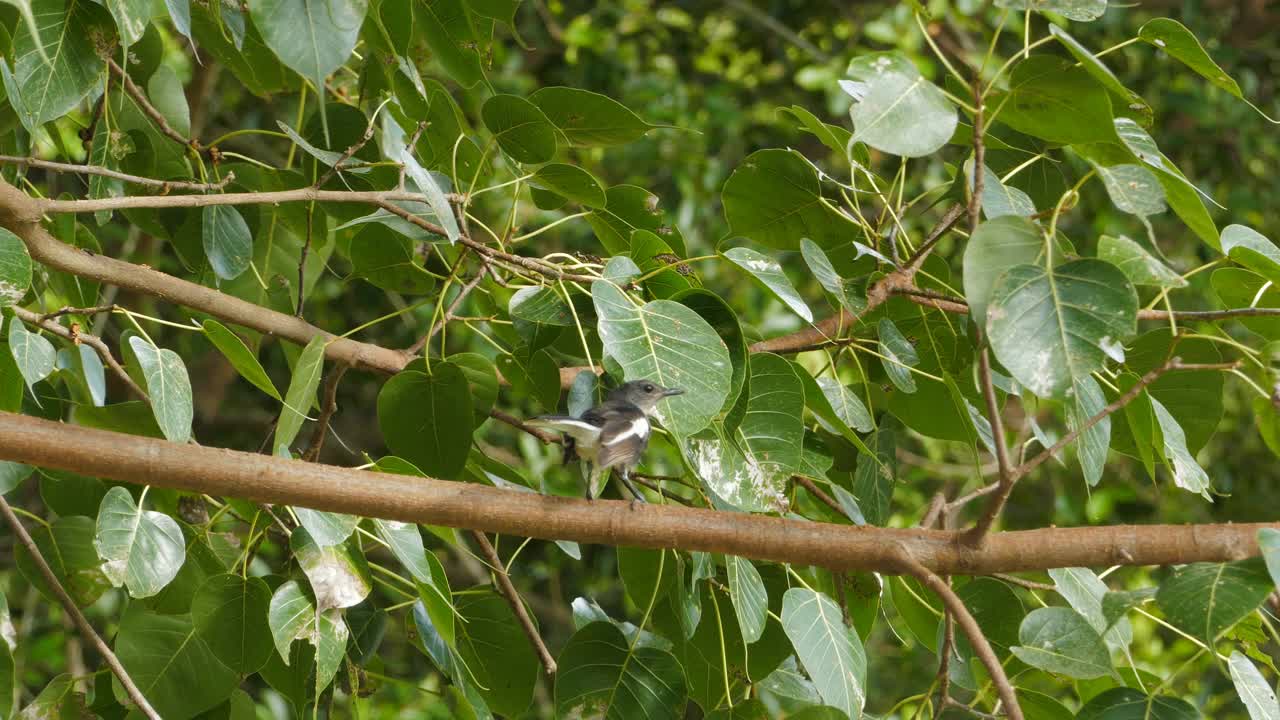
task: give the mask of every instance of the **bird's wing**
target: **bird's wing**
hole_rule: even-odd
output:
[[[601,467],[624,466],[631,466],[636,464],[646,449],[651,428],[645,414],[638,413],[615,414],[609,417],[600,432],[600,450],[596,461]]]
[[[602,427],[585,420],[564,416],[541,416],[526,421],[527,424],[533,427],[557,431],[568,435],[578,442],[588,446],[595,445],[602,431]]]

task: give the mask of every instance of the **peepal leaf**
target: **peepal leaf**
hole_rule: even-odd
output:
[[[443,227],[450,242],[455,242],[462,236],[453,209],[443,191],[433,177],[419,162],[412,148],[407,146],[407,139],[403,131],[388,112],[383,115],[383,130],[381,140],[381,147],[388,158],[404,165],[406,173],[426,199],[428,206],[436,217],[436,221]]]
[[[1103,601],[1108,592],[1107,587],[1097,575],[1089,568],[1052,568],[1049,573],[1059,594],[1102,635],[1109,646],[1121,650],[1126,649],[1132,640],[1132,627],[1128,620],[1122,617],[1113,624],[1108,622],[1104,612]]]
[[[556,129],[539,108],[529,101],[514,95],[495,95],[487,100],[482,107],[481,114],[487,128],[492,132],[503,151],[514,160],[521,163],[541,163],[550,160],[556,152]]]
[[[586,207],[595,208],[603,208],[607,201],[605,191],[597,179],[585,170],[572,165],[560,163],[550,163],[539,168],[529,181],[532,186],[554,193]]]
[[[86,0],[31,0],[30,10],[36,22],[22,25],[14,34],[11,58],[15,59],[12,74],[5,82],[11,104],[25,127],[32,132],[42,124],[66,115],[98,84],[106,65],[89,38],[96,34],[112,35],[110,17],[101,6]],[[31,30],[38,26],[40,35],[34,36]]]
[[[32,262],[25,245],[22,240],[7,229],[0,228],[0,307],[13,305],[21,301],[30,287],[32,278]]]
[[[852,314],[858,314],[866,308],[865,297],[860,296],[852,282],[840,276],[824,251],[815,243],[807,238],[802,238],[800,242],[801,251],[806,264],[815,278],[826,292],[830,293],[841,307]]]
[[[277,400],[284,401],[264,368],[242,339],[225,326],[213,319],[206,319],[202,324],[203,331],[212,344],[222,353],[242,377],[261,390]]]
[[[150,611],[141,603],[133,603],[125,613],[115,637],[115,652],[129,675],[160,716],[168,720],[187,720],[224,702],[240,682],[240,676],[217,659],[199,635],[189,614],[169,615]]]
[[[1237,82],[1212,60],[1194,34],[1178,21],[1168,18],[1156,18],[1146,23],[1140,28],[1138,37],[1144,41],[1162,49],[1168,54],[1208,80],[1213,84],[1234,96],[1243,99],[1243,94]]]
[[[1276,692],[1251,661],[1243,654],[1238,651],[1233,651],[1228,661],[1228,668],[1233,683],[1252,720],[1280,720],[1280,703],[1277,699]]]
[[[987,219],[992,219],[1008,215],[1028,217],[1036,213],[1034,202],[1024,191],[1011,185],[1004,184],[1000,177],[984,164],[983,173],[982,210]],[[970,158],[965,165],[966,173],[970,181],[970,187],[974,186],[973,162]]]
[[[986,324],[992,347],[998,359],[1022,385],[1041,397],[1061,396],[1076,379],[1084,378],[1102,367],[1107,357],[1122,356],[1122,343],[1136,330],[1137,296],[1126,277],[1114,266],[1098,260],[1084,259],[1065,264],[1048,271],[1040,265],[1019,265],[1008,270],[997,283],[993,291]]]
[[[137,598],[151,597],[159,592],[176,576],[186,557],[186,542],[176,521],[164,513],[144,510],[135,502],[127,489],[118,486],[110,489],[104,497],[98,513],[94,545],[103,561],[102,570],[115,587],[126,585],[131,596]]]
[[[378,396],[377,411],[379,426],[389,449],[395,454],[408,460],[429,475],[446,478],[456,477],[465,466],[470,444],[470,439],[476,419],[467,378],[459,367],[453,363],[437,361],[432,364],[430,374],[415,370],[402,371],[385,383]]]
[[[963,261],[963,279],[965,295],[975,322],[980,326],[985,326],[988,302],[996,282],[1005,271],[1016,265],[1041,263],[1046,246],[1039,227],[1028,218],[1013,216],[1004,216],[981,223],[966,245]]]
[[[686,695],[684,672],[678,660],[670,652],[656,647],[631,643],[612,622],[596,621],[585,625],[573,635],[557,659],[558,669],[555,685],[555,702],[557,717],[592,717],[607,720],[624,720],[630,718],[651,718],[655,720],[674,720],[681,717]]]
[[[184,443],[191,439],[191,431],[193,416],[192,392],[187,370],[180,356],[172,350],[159,348],[137,335],[129,337],[130,345],[141,366],[152,408],[156,421],[166,438],[172,442]]]
[[[822,377],[815,381],[835,414],[842,421],[849,427],[861,432],[870,432],[874,427],[874,422],[866,406],[856,394],[837,379],[830,377]]]
[[[841,81],[841,85],[855,100],[850,112],[855,130],[851,142],[862,142],[881,151],[905,157],[920,157],[934,153],[949,141],[958,123],[958,112],[941,90],[922,76],[911,60],[897,53],[875,53],[855,58],[849,65],[848,74],[853,81]]]
[[[720,410],[729,391],[732,371],[729,354],[724,342],[707,321],[687,306],[669,300],[656,300],[640,305],[610,281],[598,281],[592,284],[592,294],[598,318],[598,330],[606,353],[621,365],[626,380],[650,379],[666,387],[682,388],[685,393],[660,401],[656,415],[666,428],[678,435],[688,436],[704,428]]]
[[[1178,288],[1187,286],[1186,281],[1136,242],[1124,236],[1115,237],[1104,234],[1099,240],[1098,259],[1111,263],[1121,270],[1134,285],[1156,286],[1162,288]]]
[[[1078,455],[1085,481],[1089,487],[1094,487],[1101,481],[1110,444],[1111,432],[1111,416],[1104,416],[1096,423],[1081,432],[1078,443]],[[1074,380],[1071,402],[1067,409],[1067,419],[1069,430],[1075,431],[1083,427],[1092,417],[1101,414],[1107,403],[1105,396],[1096,380],[1091,376]]]
[[[1053,143],[1080,144],[1099,142],[1114,142],[1116,136],[1109,93],[1089,72],[1064,58],[1047,55],[1034,55],[1015,64],[1010,76],[1008,93],[993,94],[987,103],[1003,107],[999,117],[1002,123],[1018,131]]]
[[[628,143],[638,139],[650,130],[657,127],[646,122],[628,108],[605,95],[570,87],[545,87],[535,92],[530,99],[560,131],[571,144],[587,146],[610,146]]]
[[[769,476],[782,478],[782,482],[800,467],[804,430],[802,419],[804,404],[804,392],[801,380],[797,377],[795,366],[780,356],[768,353],[752,354],[749,361],[750,377],[747,386],[750,390],[745,413],[737,428],[739,443],[749,461]]]
[[[1212,498],[1208,491],[1211,486],[1211,482],[1206,472],[1199,465],[1188,449],[1185,434],[1179,423],[1161,402],[1152,395],[1148,398],[1162,436],[1163,456],[1174,476],[1175,485],[1197,494],[1212,502]]]
[[[797,655],[825,703],[841,710],[852,720],[861,718],[866,695],[866,655],[858,634],[844,624],[840,607],[825,595],[806,588],[789,589],[784,595],[781,617],[784,630],[794,647]]]
[[[1078,720],[1199,720],[1203,717],[1196,708],[1183,700],[1163,695],[1150,696],[1129,687],[1117,687],[1105,691],[1090,699],[1074,718]]]
[[[817,172],[797,151],[779,149],[765,149],[753,153],[744,160],[725,183],[721,194],[726,219],[733,234],[743,236],[777,249],[794,249],[801,238],[809,238],[820,247],[831,248],[845,242],[860,231],[857,224],[824,201]]]
[[[1110,654],[1101,636],[1087,620],[1073,609],[1061,607],[1048,607],[1035,610],[1026,616],[1019,629],[1019,645],[1011,648],[1014,655],[1031,666],[1050,672],[1080,679],[1101,677],[1112,673]]]
[[[37,333],[29,332],[19,319],[12,317],[9,321],[8,346],[19,372],[29,388],[34,391],[34,385],[49,376],[55,370],[56,352],[52,344],[45,338]]]
[[[1062,15],[1070,20],[1086,22],[1094,20],[1100,17],[1105,13],[1107,6],[1107,0],[996,0],[995,5],[999,7],[1020,10],[1031,10],[1041,12],[1050,12]]]
[[[1095,168],[1103,181],[1109,196],[1116,207],[1125,212],[1143,217],[1163,212],[1167,209],[1164,189],[1152,172],[1144,166],[1135,164],[1123,164],[1104,166],[1095,164]]]
[[[253,255],[253,240],[246,222],[235,207],[212,205],[202,209],[202,237],[204,249],[211,266],[217,276],[225,280],[233,280],[248,269]]]
[[[328,341],[323,336],[317,335],[310,340],[298,357],[276,428],[273,447],[278,448],[283,447],[288,448],[294,441],[314,403],[323,368],[325,347]]]
[[[1222,251],[1230,258],[1262,275],[1276,285],[1280,285],[1280,249],[1271,240],[1252,229],[1242,225],[1234,224],[1223,229],[1221,236]]]
[[[250,577],[244,578],[235,573],[211,576],[197,590],[191,605],[191,616],[197,632],[215,656],[227,666],[241,673],[257,672],[269,659],[273,647],[268,625],[269,609],[272,597],[269,587],[261,578]]]
[[[1280,530],[1269,528],[1260,529],[1257,535],[1257,542],[1267,568],[1278,590],[1280,590]]]
[[[315,598],[317,611],[322,612],[334,608],[344,608],[354,606],[368,596],[372,586],[367,565],[359,551],[347,544],[321,548],[312,538],[305,528],[294,529],[290,537],[290,546],[298,562],[311,585]]]
[[[293,511],[301,525],[305,527],[318,545],[325,547],[341,544],[349,537],[359,523],[360,517],[346,514],[313,510],[305,507],[294,507]]]
[[[729,591],[743,639],[749,644],[758,641],[762,636],[768,617],[768,599],[765,587],[759,573],[750,560],[736,556],[730,555],[725,558]]]
[[[919,363],[919,357],[914,347],[888,318],[881,318],[878,327],[878,350],[886,374],[894,385],[904,393],[916,393],[917,387],[910,369]]]
[[[779,263],[769,256],[746,247],[735,247],[723,253],[725,257],[747,271],[759,281],[794,312],[807,322],[813,322],[812,312],[784,273]]]
[[[1160,585],[1156,598],[1167,619],[1177,627],[1210,644],[1260,605],[1274,587],[1262,560],[1252,559],[1233,563],[1196,563],[1180,568]]]
[[[315,613],[314,604],[297,581],[291,580],[281,585],[274,593],[269,602],[267,618],[273,642],[284,663],[288,665],[290,658],[290,647],[295,639],[303,636],[308,625],[314,621]]]

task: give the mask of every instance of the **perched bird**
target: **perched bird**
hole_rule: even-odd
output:
[[[562,432],[565,464],[577,458],[590,465],[590,471],[583,471],[587,481],[587,498],[599,497],[611,468],[617,468],[622,485],[640,502],[644,499],[629,479],[630,472],[639,462],[647,446],[651,431],[649,419],[661,399],[684,393],[682,389],[666,388],[647,380],[629,381],[611,392],[603,403],[586,411],[578,418],[567,416],[543,416],[529,420],[528,425]]]

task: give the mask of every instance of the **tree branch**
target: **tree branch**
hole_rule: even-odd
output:
[[[1280,523],[1053,528],[993,534],[979,550],[964,544],[958,532],[850,526],[659,504],[634,506],[625,501],[579,499],[510,491],[476,484],[370,472],[223,449],[188,445],[59,423],[22,415],[0,412],[0,458],[114,480],[380,518],[545,539],[648,548],[664,548],[734,554],[748,558],[820,566],[835,570],[902,572],[903,553],[936,574],[985,575],[1078,566],[1139,565],[1234,561],[1258,555],[1256,532],[1263,527],[1280,528]]]
[[[43,316],[17,306],[13,306],[15,316],[21,320],[37,326],[74,343],[87,345],[95,350],[103,362],[135,396],[145,402],[150,402],[149,396],[132,378],[125,369],[116,359],[108,346],[97,336],[66,327],[47,316]]]
[[[149,703],[111,649],[92,626],[58,579],[29,534],[7,501],[0,495],[0,511],[36,565],[49,588],[85,638],[94,646],[140,712],[150,720],[160,720],[160,716]]]
[[[51,161],[28,157],[0,155],[0,163],[16,165],[29,168],[38,168],[54,172],[101,176],[133,184],[159,188],[163,196],[173,190],[180,190],[198,192],[207,192],[221,190],[235,179],[235,175],[232,171],[216,183],[202,183],[174,180],[162,180],[128,174],[100,166],[72,164]]]
[[[122,83],[124,88],[147,117],[155,123],[162,134],[179,144],[197,151],[202,148],[198,141],[186,137],[173,128],[165,117],[151,103],[144,93],[134,82],[125,70],[112,57],[107,57],[106,61],[110,70]]]
[[[496,550],[482,531],[472,531],[471,533],[489,564],[496,585],[512,609],[523,630],[538,656],[548,676],[554,676],[557,670],[557,664],[541,637],[518,592],[512,583]]]
[[[108,198],[65,200],[49,199],[29,199],[41,214],[90,213],[105,210],[186,208],[231,205],[268,205],[282,203],[305,202],[347,203],[366,204],[385,208],[389,205],[406,214],[413,215],[390,203],[397,202],[427,202],[425,195],[397,190],[359,191],[327,190],[311,187],[278,191],[226,193],[198,195],[138,195]],[[444,229],[437,225],[428,223],[422,226],[435,234],[445,235]],[[450,201],[458,201],[461,196],[448,194]]]

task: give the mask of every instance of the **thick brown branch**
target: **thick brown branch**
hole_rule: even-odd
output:
[[[159,188],[163,194],[176,190],[199,192],[206,192],[220,190],[235,179],[234,173],[229,173],[217,183],[202,183],[174,180],[170,181],[133,175],[103,167],[91,165],[70,164],[20,156],[0,155],[0,163],[18,165],[23,167],[44,169],[54,172],[101,176],[133,184]]]
[[[901,572],[903,552],[936,574],[985,575],[1078,566],[1147,565],[1238,560],[1258,555],[1256,532],[1263,527],[1280,528],[1280,523],[1053,528],[993,534],[980,550],[966,546],[956,532],[841,525],[677,506],[546,496],[465,483],[370,472],[103,431],[9,413],[0,413],[0,458],[120,481],[423,524],[441,525],[534,538],[648,548],[667,548],[733,554],[748,558],[820,566],[836,570]]]
[[[541,662],[547,675],[554,676],[557,669],[557,664],[541,637],[518,592],[512,583],[496,550],[482,531],[472,531],[472,535],[481,549],[483,555],[490,566],[496,585],[512,609]]]
[[[389,205],[408,215],[412,214],[390,203],[399,202],[426,202],[425,195],[401,191],[364,191],[326,190],[307,187],[281,191],[228,193],[197,195],[139,195],[109,198],[69,200],[44,199],[31,201],[42,214],[89,213],[104,210],[185,208],[230,205],[265,205],[298,202],[354,203],[385,207]],[[429,223],[423,226],[430,231],[443,235],[444,229]],[[456,201],[460,196],[446,196]]]
[[[13,309],[16,317],[24,321],[37,326],[74,343],[81,343],[93,348],[103,362],[134,395],[145,402],[149,402],[149,396],[132,378],[125,369],[117,360],[106,343],[96,336],[66,327],[46,316],[42,316],[31,311],[15,306]]]
[[[111,649],[92,626],[63,586],[7,501],[0,495],[0,511],[39,570],[49,589],[53,592],[64,609],[74,622],[83,637],[90,642],[119,681],[139,711],[151,720],[160,720],[160,716],[149,703]]]

